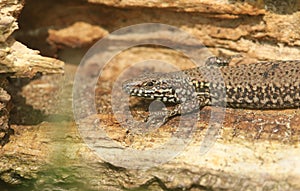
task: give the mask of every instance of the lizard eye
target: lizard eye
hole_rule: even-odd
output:
[[[150,87],[154,85],[152,81],[151,82],[147,82],[146,86]]]

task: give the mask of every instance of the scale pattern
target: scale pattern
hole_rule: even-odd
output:
[[[209,63],[204,66],[176,72],[168,73],[156,73],[148,74],[126,81],[123,85],[123,90],[133,96],[143,97],[149,99],[158,99],[164,102],[182,103],[194,99],[199,99],[199,102],[193,102],[202,106],[215,104],[221,101],[225,101],[227,106],[234,108],[265,109],[275,109],[296,108],[300,106],[300,60],[291,60],[287,61],[278,61],[260,62],[252,64],[242,64],[233,66],[223,65],[217,63]]]

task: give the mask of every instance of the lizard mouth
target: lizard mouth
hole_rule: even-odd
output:
[[[158,89],[153,87],[149,88],[144,88],[140,86],[141,82],[137,81],[125,81],[127,82],[123,83],[122,88],[124,92],[132,96],[140,97],[153,100],[161,100],[164,102],[168,102],[177,103],[178,101],[178,99],[175,94],[175,90],[172,88],[158,88]]]
[[[134,96],[145,97],[150,96],[146,94],[146,92],[141,89],[133,87],[135,86],[131,84],[123,84],[122,88],[124,92],[130,95]]]
[[[163,95],[157,94],[156,95],[154,91],[150,90],[146,90],[138,88],[135,88],[130,85],[126,84],[124,85],[123,86],[123,91],[132,96],[142,97],[144,98],[151,99],[155,99],[165,96]]]
[[[130,92],[134,92],[133,91],[132,87],[126,84],[123,84],[122,89],[125,93],[130,94],[132,93]]]
[[[129,81],[125,81],[122,85],[122,90],[128,94],[133,95],[135,95],[140,92],[141,94],[142,92],[140,91],[143,91],[139,88],[140,86],[140,82],[138,81],[127,80]]]
[[[154,92],[148,90],[144,90],[135,88],[134,89],[126,90],[128,91],[128,95],[129,94],[132,96],[142,97],[152,99],[154,99]]]
[[[125,89],[125,90],[128,94],[132,96],[141,97],[146,99],[155,100],[160,100],[164,102],[177,103],[179,101],[176,97],[176,96],[172,94],[168,94],[170,93],[169,91],[165,92],[157,92],[149,90],[145,90],[136,88],[134,89]]]

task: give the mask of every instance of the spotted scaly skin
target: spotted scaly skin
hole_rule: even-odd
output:
[[[170,102],[178,104],[174,111],[170,111],[165,118],[166,119],[178,114],[189,112],[207,105],[216,105],[220,102],[226,102],[226,106],[234,108],[257,109],[279,109],[296,108],[300,107],[300,60],[278,61],[261,62],[250,64],[243,64],[232,66],[227,65],[230,60],[216,57],[212,57],[207,60],[205,66],[190,69],[176,72],[166,73],[154,73],[141,76],[124,82],[123,87],[124,91],[133,96],[143,97],[149,99],[157,99],[166,102]]]

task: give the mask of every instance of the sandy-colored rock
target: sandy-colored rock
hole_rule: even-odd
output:
[[[0,47],[0,74],[8,74],[14,77],[32,77],[39,72],[44,74],[48,74],[63,73],[63,68],[64,62],[51,58],[40,56],[38,51],[27,48],[26,46],[12,39],[9,40]]]
[[[188,188],[195,190],[202,190],[199,188],[209,188],[213,190],[239,190],[263,188],[265,190],[272,190],[276,188],[280,190],[296,190],[300,188],[298,180],[299,174],[299,138],[300,133],[299,118],[299,110],[265,111],[227,109],[223,124],[217,132],[217,138],[206,154],[198,153],[210,127],[209,123],[211,112],[222,114],[222,109],[211,107],[205,107],[200,113],[200,119],[188,138],[188,144],[176,157],[160,165],[144,170],[135,170],[114,166],[116,160],[103,160],[101,153],[96,153],[95,148],[83,141],[82,138],[87,138],[78,130],[78,126],[67,118],[61,119],[56,116],[51,117],[55,122],[44,122],[35,127],[14,125],[15,134],[11,138],[11,142],[3,147],[0,156],[0,169],[4,170],[1,176],[2,180],[16,184],[21,183],[26,179],[39,179],[34,185],[36,189],[61,189],[68,185],[75,190],[110,190],[135,189],[159,190]],[[97,108],[100,114],[89,116],[81,121],[81,125],[88,127],[92,126],[105,131],[108,137],[105,139],[119,144],[119,147],[108,147],[109,145],[101,145],[100,139],[91,138],[100,148],[119,151],[123,149],[134,149],[136,153],[165,144],[172,136],[181,117],[176,117],[160,128],[150,133],[137,134],[129,130],[127,126],[122,126],[111,111],[111,104],[108,100],[110,88],[115,84],[105,74],[113,71],[117,74],[123,70],[121,66],[117,71],[114,67],[104,70],[104,78],[99,79],[99,86],[96,91],[97,97]],[[128,66],[127,58],[139,54],[135,59],[138,60],[142,57],[153,56],[149,52],[158,51],[157,57],[171,61],[173,57],[167,54],[164,49],[144,48],[141,52],[139,48],[134,48],[123,53],[112,60],[109,65]],[[146,101],[132,99],[131,104],[135,105],[131,111],[137,120],[141,120],[148,114]],[[41,92],[49,88],[45,85],[51,81],[43,78],[33,84],[28,84],[24,89],[24,95],[35,89],[35,84],[45,84],[39,88]],[[30,97],[28,102],[36,104],[35,109],[40,105],[36,103],[39,98]],[[71,102],[66,105],[59,104],[58,108],[64,108],[71,111]],[[157,162],[157,155],[152,154],[148,159]],[[174,64],[183,59],[178,54]],[[75,66],[67,66],[68,71],[75,70]],[[53,183],[53,177],[59,180],[60,184]],[[96,130],[91,130],[90,135],[97,135]],[[134,165],[142,161],[132,161]],[[189,124],[189,120],[182,122]],[[132,76],[137,71],[132,71]],[[167,154],[162,152],[160,156]],[[102,123],[95,123],[97,120]],[[119,105],[120,110],[123,105]]]
[[[130,64],[140,63],[146,60],[160,60],[181,69],[195,67],[189,59],[176,51],[154,46],[140,46],[124,50],[109,61],[98,79],[99,71],[97,67],[99,62],[106,59],[110,52],[126,45],[126,41],[142,40],[143,35],[134,33],[125,37],[112,36],[118,46],[110,48],[108,52],[101,52],[101,56],[90,59],[90,65],[81,66],[77,71],[81,79],[97,78],[99,83],[96,88],[87,83],[77,92],[82,98],[74,99],[83,105],[80,115],[84,116],[80,122],[87,130],[85,136],[72,119],[71,90],[73,77],[62,90],[67,92],[63,97],[63,103],[58,105],[56,109],[46,110],[51,119],[34,126],[13,125],[16,132],[11,138],[11,142],[5,145],[1,151],[0,159],[1,179],[11,183],[24,183],[24,179],[37,180],[34,184],[35,190],[122,190],[126,189],[141,190],[299,190],[300,165],[299,160],[299,150],[300,120],[299,109],[267,111],[228,109],[224,112],[221,108],[205,107],[200,113],[200,120],[181,120],[188,127],[191,122],[197,122],[194,129],[186,129],[192,134],[179,134],[188,139],[186,147],[173,158],[147,170],[133,170],[115,161],[121,159],[128,163],[129,156],[115,154],[122,150],[133,149],[137,153],[163,145],[175,134],[179,122],[181,118],[176,116],[164,126],[150,133],[137,133],[133,127],[124,125],[128,116],[122,113],[123,104],[130,104],[130,114],[137,120],[143,121],[148,114],[148,107],[151,102],[134,98],[127,100],[118,99],[117,110],[112,110],[112,92],[117,97],[123,91],[113,91],[113,87],[120,86],[118,79]],[[110,32],[125,26],[147,22],[156,22],[172,25],[191,33],[215,54],[245,54],[243,61],[273,59],[299,59],[299,17],[298,4],[283,6],[287,2],[279,1],[256,1],[257,4],[221,1],[173,1],[163,3],[159,1],[111,1],[99,0],[99,6],[73,2],[71,6],[45,6],[44,16],[38,18],[51,27],[55,25],[68,27],[79,20],[95,25],[100,25]],[[46,81],[25,86],[22,93],[28,98],[26,103],[37,109],[44,109],[47,96],[52,97],[50,88],[57,89],[48,78]],[[146,71],[166,71],[166,65],[148,62],[144,67],[129,69],[127,78]],[[154,152],[146,158],[149,163],[156,163],[159,156],[164,156],[177,150],[172,148],[158,154]],[[105,160],[101,153],[94,152],[98,148],[113,153],[112,160]],[[219,117],[225,114],[222,124],[210,123],[212,114]],[[164,42],[170,35],[151,36],[155,42]],[[87,113],[86,108],[95,107],[98,113],[94,115]],[[200,153],[201,143],[206,143],[207,153]],[[97,137],[97,130],[104,130],[106,137]],[[130,161],[132,166],[140,164],[145,161]],[[193,43],[182,41],[180,45],[187,44],[194,48]],[[40,92],[47,92],[45,97],[41,98]],[[90,105],[89,101],[96,96],[95,102]],[[101,144],[102,139],[110,144]],[[61,39],[69,40],[68,36]],[[86,143],[96,143],[91,146]],[[34,0],[32,4],[39,4]],[[96,0],[90,0],[96,4]],[[71,33],[65,33],[72,37]],[[34,94],[29,92],[39,92]]]
[[[212,14],[229,14],[244,15],[242,14],[251,15],[258,15],[262,14],[266,11],[260,7],[263,5],[259,2],[253,5],[246,3],[233,3],[226,0],[213,1],[207,0],[189,0],[185,1],[181,0],[175,1],[163,1],[155,0],[157,1],[149,0],[143,1],[133,0],[117,1],[119,0],[114,1],[106,0],[88,0],[89,2],[94,3],[98,3],[105,4],[110,6],[123,7],[131,8],[132,7],[142,7],[159,8],[163,9],[165,8],[172,9],[177,11],[192,12],[196,12]]]
[[[59,30],[55,30],[51,29],[49,31],[49,36],[47,40],[52,46],[56,46],[57,47],[62,46],[66,46],[74,48],[79,47],[80,47],[92,44],[97,40],[101,39],[104,36],[108,34],[108,33],[105,29],[101,28],[98,26],[94,26],[84,22],[77,22],[67,28]]]
[[[167,24],[181,29],[193,35],[216,55],[223,54],[244,54],[253,59],[260,60],[287,59],[298,59],[300,51],[298,47],[300,43],[299,38],[300,15],[298,1],[294,1],[289,3],[282,1],[248,1],[244,2],[234,1],[211,1],[207,0],[197,1],[193,0],[187,1],[170,1],[166,2],[154,1],[119,1],[91,0],[94,6],[82,5],[82,10],[75,5],[63,11],[56,8],[49,10],[49,16],[42,21],[50,23],[49,18],[53,19],[53,15],[57,14],[61,17],[68,13],[70,15],[75,12],[76,17],[70,17],[63,23],[58,19],[52,22],[56,24],[69,26],[78,21],[79,19],[92,25],[104,27],[107,31],[112,32],[120,28],[142,23],[158,23]],[[75,30],[80,32],[80,28]],[[94,4],[100,4],[96,7]],[[274,52],[277,52],[274,58]]]
[[[18,27],[16,20],[18,15],[23,7],[23,1],[17,1],[5,0],[0,2],[0,13],[1,17],[0,22],[0,74],[8,74],[15,77],[30,77],[34,76],[37,72],[46,73],[63,73],[63,62],[50,58],[40,56],[38,51],[31,50],[25,46],[11,38],[10,36]]]
[[[11,108],[10,101],[11,97],[4,89],[0,87],[0,146],[2,146],[8,142],[10,135],[12,132],[9,126],[9,112]]]
[[[32,50],[28,48],[24,45],[16,41],[10,36],[18,27],[16,20],[20,12],[23,7],[23,1],[5,0],[0,2],[0,52],[0,74],[8,74],[9,76],[20,77],[30,77],[34,76],[38,72],[45,73],[63,73],[63,62],[56,60],[52,58],[48,58],[40,56],[38,51]]]
[[[22,3],[24,2],[21,0],[22,1],[8,0],[2,0],[0,3],[0,43],[3,42],[7,41],[6,40],[18,27],[16,20],[17,19],[16,17],[20,12],[23,6]]]
[[[38,73],[47,74],[52,74],[56,73],[61,74],[63,73],[63,62],[52,58],[42,57],[44,56],[39,55],[39,51],[35,51],[26,47],[26,46],[19,42],[14,40],[11,35],[18,27],[16,20],[23,6],[23,1],[5,0],[0,2],[0,145],[2,146],[9,141],[9,137],[13,132],[9,125],[9,113],[12,107],[11,98],[13,96],[18,96],[16,95],[10,95],[6,89],[11,89],[12,84],[8,83],[7,78],[30,78],[34,76]]]

